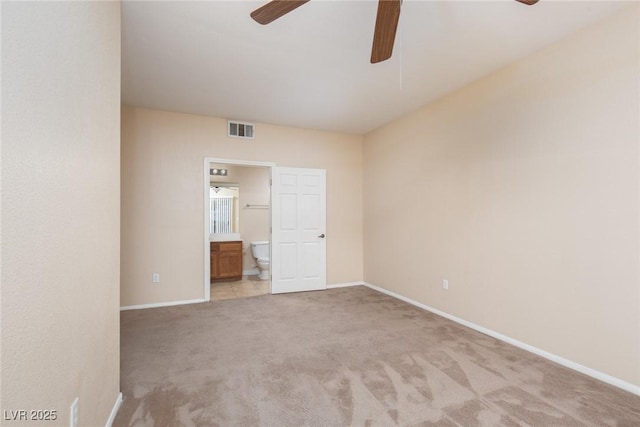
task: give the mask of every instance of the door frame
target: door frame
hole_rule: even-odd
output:
[[[210,243],[209,230],[210,212],[209,210],[210,204],[209,200],[210,196],[210,186],[209,163],[220,163],[238,166],[259,167],[268,167],[270,177],[272,174],[272,169],[276,166],[275,162],[268,162],[219,158],[211,157],[205,157],[203,163],[203,177],[204,225],[204,290],[204,300],[209,302],[211,298],[210,289]],[[270,207],[269,211],[271,216],[271,194],[269,195]]]

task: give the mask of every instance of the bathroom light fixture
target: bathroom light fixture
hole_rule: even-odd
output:
[[[223,176],[227,176],[227,169],[223,169],[213,168],[214,169],[210,169],[210,175],[216,175]]]

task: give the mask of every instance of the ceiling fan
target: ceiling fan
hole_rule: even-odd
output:
[[[391,57],[399,19],[402,0],[379,0],[372,47],[371,59],[371,63],[377,63],[386,60]],[[308,2],[310,0],[272,0],[261,7],[253,11],[250,15],[257,22],[264,25],[268,24]],[[539,0],[515,0],[521,3],[528,5],[535,5]]]

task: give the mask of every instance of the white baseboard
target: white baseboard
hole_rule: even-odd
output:
[[[154,303],[137,305],[125,306],[120,307],[120,311],[135,310],[140,309],[155,308],[172,306],[190,304],[208,302],[208,300],[202,299],[195,299],[191,300],[171,301],[168,302]]]
[[[119,392],[117,397],[109,417],[106,423],[106,427],[112,427],[112,425],[118,412],[123,400],[123,396],[121,392]]]
[[[460,318],[418,302],[389,290],[376,286],[366,282],[361,283],[372,289],[398,299],[445,318],[512,345],[552,361],[566,367],[639,396],[640,396],[640,387],[604,373],[577,363],[559,356],[496,332]]]
[[[243,270],[242,274],[243,276],[256,275],[260,274],[260,272],[258,268],[253,268],[251,269]]]
[[[341,288],[346,287],[356,286],[365,285],[365,283],[361,281],[357,282],[347,282],[341,283],[329,284],[327,285],[327,289]]]

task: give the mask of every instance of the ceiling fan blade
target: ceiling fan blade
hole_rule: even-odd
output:
[[[392,53],[400,14],[401,0],[379,0],[375,27],[371,57],[371,63],[377,63],[385,60],[391,57]]]
[[[309,0],[274,0],[253,11],[250,15],[255,21],[263,25],[265,25],[279,18],[297,8],[308,2]]]
[[[535,4],[540,0],[515,0],[523,4],[530,5],[530,6]]]

